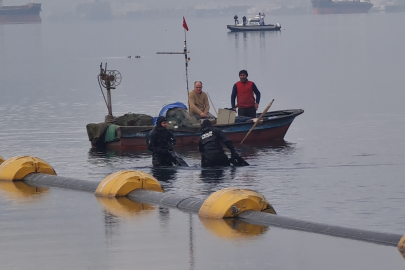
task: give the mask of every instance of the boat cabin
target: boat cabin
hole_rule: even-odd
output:
[[[262,25],[260,24],[261,22],[261,18],[260,18],[261,16],[259,15],[254,16],[256,17],[250,18],[247,20],[247,25]],[[264,20],[263,23],[264,25]]]

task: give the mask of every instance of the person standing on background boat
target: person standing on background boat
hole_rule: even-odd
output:
[[[239,75],[240,81],[234,84],[232,91],[231,99],[231,103],[232,109],[236,111],[235,98],[237,99],[238,116],[256,117],[256,112],[258,108],[260,100],[261,94],[255,84],[247,79],[249,73],[245,70],[240,70]]]
[[[235,25],[239,24],[238,17],[237,15],[234,16],[235,24]]]
[[[264,14],[259,13],[260,20],[259,21],[259,25],[265,25],[264,20],[265,14],[263,13]]]
[[[246,16],[243,16],[242,21],[243,19],[243,26],[247,25],[246,24]]]
[[[231,165],[228,156],[224,152],[221,142],[225,144],[227,148],[231,151],[231,158],[235,158],[240,156],[236,152],[231,140],[227,138],[223,131],[213,126],[209,120],[204,120],[201,127],[202,129],[202,133],[199,139],[199,150],[201,154],[201,167],[227,166]]]
[[[194,84],[194,88],[189,94],[189,104],[190,108],[189,109],[190,114],[198,120],[205,118],[215,118],[209,111],[210,108],[207,94],[206,93],[202,91],[202,82],[197,80]]]
[[[152,153],[152,163],[154,167],[167,166],[172,166],[175,162],[172,155],[169,151],[173,151],[173,147],[176,142],[173,135],[167,128],[167,121],[165,117],[161,116],[157,120],[156,126],[151,130],[148,136],[146,141],[147,147]]]

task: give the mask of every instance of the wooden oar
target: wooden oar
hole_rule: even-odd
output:
[[[274,98],[265,109],[259,117],[258,120],[257,120],[249,131],[241,142],[240,144],[244,144],[243,143],[248,136],[251,132],[257,125],[260,121],[264,115],[269,109],[272,105],[274,101]]]
[[[218,118],[218,114],[212,101],[207,91],[206,93],[209,99],[210,100],[214,110]]]

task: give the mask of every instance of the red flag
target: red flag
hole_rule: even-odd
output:
[[[189,30],[186,22],[184,16],[183,17],[183,26],[185,30],[186,28],[187,32]]]

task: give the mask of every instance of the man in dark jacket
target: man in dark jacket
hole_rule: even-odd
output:
[[[238,17],[237,15],[234,16],[235,24],[235,25],[239,24]]]
[[[165,117],[161,116],[157,119],[156,126],[151,130],[147,139],[147,149],[153,152],[152,157],[152,163],[154,167],[167,166],[172,166],[175,162],[174,158],[170,152],[173,151],[173,147],[176,142],[173,135],[167,128],[167,121]]]
[[[226,137],[223,131],[215,127],[212,127],[210,120],[204,120],[202,124],[202,133],[199,140],[199,150],[201,154],[201,167],[225,166],[229,166],[230,162],[222,147],[221,142],[223,142],[231,152],[231,157],[235,157],[238,156],[232,143],[230,139]]]

